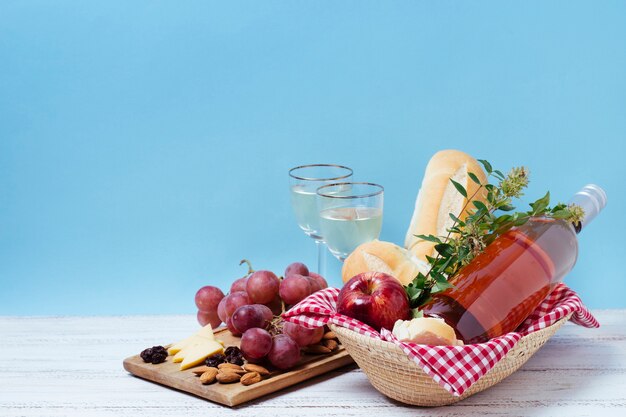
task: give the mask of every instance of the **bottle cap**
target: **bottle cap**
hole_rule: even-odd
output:
[[[607,196],[605,191],[600,186],[593,184],[589,184],[585,186],[573,196],[569,202],[569,204],[576,204],[583,208],[584,212],[585,212],[584,217],[581,222],[581,227],[586,227],[598,214],[607,204]]]

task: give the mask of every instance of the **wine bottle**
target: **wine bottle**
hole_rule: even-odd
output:
[[[459,271],[451,281],[453,287],[435,295],[421,310],[426,317],[438,317],[454,328],[458,338],[467,343],[480,343],[515,330],[535,309],[574,266],[578,252],[577,234],[606,206],[606,194],[599,186],[591,184],[583,188],[569,201],[584,208],[585,215],[579,224],[574,225],[565,221],[540,217],[531,219],[524,225],[514,228],[499,236],[468,264]]]

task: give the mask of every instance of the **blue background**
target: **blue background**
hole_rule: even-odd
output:
[[[610,198],[605,212],[581,234],[579,263],[566,280],[594,308],[626,307],[624,215],[626,116],[626,9],[625,2],[366,2],[243,2],[11,1],[0,2],[0,314],[77,314],[194,313],[193,293],[202,285],[217,284],[225,288],[245,271],[237,262],[247,256],[257,268],[281,269],[295,259],[314,265],[315,247],[296,226],[289,204],[286,170],[293,165],[319,162],[342,163],[354,167],[356,179],[378,182],[386,187],[383,239],[402,243],[427,160],[440,148],[459,148],[504,169],[523,164],[531,168],[532,182],[527,196],[536,198],[549,189],[557,200],[565,200],[586,182],[604,185]]]

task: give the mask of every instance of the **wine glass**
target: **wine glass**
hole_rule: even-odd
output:
[[[323,263],[324,250],[323,245],[324,241],[323,236],[320,232],[320,221],[316,198],[316,190],[321,186],[335,182],[348,179],[352,176],[353,172],[350,168],[341,165],[327,164],[313,164],[294,167],[289,170],[291,198],[291,204],[299,226],[306,234],[315,240],[318,249],[317,266],[317,272],[324,275],[324,261]]]
[[[378,184],[363,182],[342,182],[324,185],[317,189],[317,199],[320,221],[321,233],[327,246],[332,254],[338,259],[343,262],[348,255],[361,244],[378,238],[382,227],[384,188]]]

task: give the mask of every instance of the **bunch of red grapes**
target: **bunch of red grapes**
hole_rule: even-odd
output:
[[[280,369],[289,369],[297,363],[301,355],[300,348],[320,342],[323,336],[323,328],[310,329],[296,324],[284,322],[277,323],[275,316],[280,316],[284,309],[299,302],[313,293],[327,287],[327,281],[318,274],[309,271],[305,264],[297,262],[289,265],[286,269],[282,279],[272,272],[266,270],[254,271],[250,270],[247,275],[234,281],[230,288],[230,292],[226,296],[219,288],[212,286],[204,286],[196,293],[195,301],[199,310],[197,316],[199,323],[204,326],[209,323],[215,328],[224,323],[233,335],[241,337],[241,349],[248,362],[257,363],[267,359],[271,364]]]

